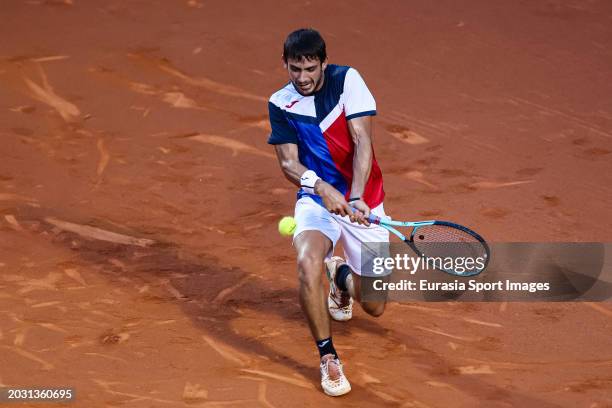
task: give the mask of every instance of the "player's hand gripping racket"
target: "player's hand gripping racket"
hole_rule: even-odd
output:
[[[489,246],[480,235],[466,227],[446,221],[434,221],[404,222],[381,218],[371,214],[369,218],[370,223],[379,225],[394,234],[407,244],[420,256],[434,260],[441,259],[447,262],[432,262],[434,268],[456,276],[473,276],[482,272],[489,262],[490,254]],[[413,228],[408,237],[393,227],[408,227]],[[461,262],[448,262],[449,259],[458,260],[462,258]],[[467,258],[473,261],[466,262]]]

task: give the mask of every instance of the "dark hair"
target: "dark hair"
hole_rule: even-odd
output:
[[[317,30],[310,29],[299,29],[289,34],[284,44],[283,57],[286,63],[288,59],[301,60],[304,58],[309,59],[317,59],[321,62],[325,61],[327,56],[325,42]]]

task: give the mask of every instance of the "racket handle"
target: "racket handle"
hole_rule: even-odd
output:
[[[368,218],[368,221],[372,224],[380,225],[381,221],[381,218],[375,215],[371,214],[370,214]]]
[[[381,218],[377,216],[370,213],[368,220],[371,224],[374,224],[379,225],[381,221]],[[354,211],[360,211],[357,209],[351,205],[351,209]],[[350,206],[350,203],[349,204]]]

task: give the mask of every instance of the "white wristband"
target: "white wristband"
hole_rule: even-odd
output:
[[[306,170],[301,176],[300,180],[301,188],[307,193],[312,194],[316,194],[314,189],[316,182],[320,179],[315,172],[311,170]]]

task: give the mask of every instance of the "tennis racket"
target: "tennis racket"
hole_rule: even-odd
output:
[[[446,221],[431,221],[405,222],[382,218],[371,214],[369,218],[369,222],[385,228],[407,244],[418,255],[434,261],[430,263],[436,269],[457,276],[474,276],[485,270],[490,258],[490,250],[488,244],[480,235],[466,227]],[[408,237],[394,227],[408,227],[412,229]],[[466,259],[471,259],[475,262],[465,262]],[[446,262],[435,262],[440,259]],[[456,261],[447,261],[451,259]]]

